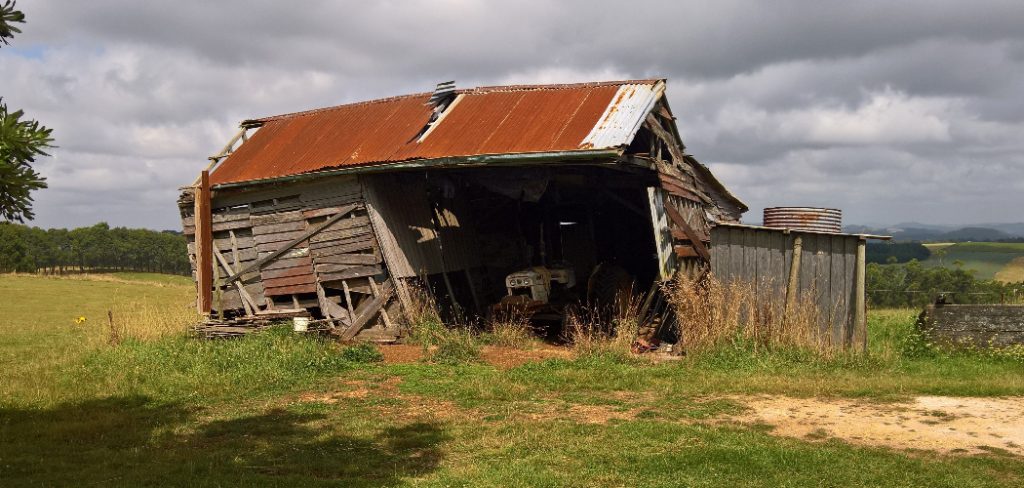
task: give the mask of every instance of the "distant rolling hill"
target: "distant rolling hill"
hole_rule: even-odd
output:
[[[1020,237],[1024,237],[1024,224],[998,224],[1008,230],[1003,230],[989,226],[974,226],[943,228],[935,226],[920,227],[904,226],[874,227],[859,225],[852,225],[845,227],[845,231],[853,233],[888,235],[892,236],[895,241],[955,242],[970,241],[995,241]]]
[[[931,252],[931,257],[922,262],[926,266],[940,266],[951,267],[960,264],[966,269],[975,271],[975,277],[982,279],[994,279],[999,281],[1016,283],[1024,281],[1024,243],[984,242],[960,242],[956,243],[930,243],[925,245]]]

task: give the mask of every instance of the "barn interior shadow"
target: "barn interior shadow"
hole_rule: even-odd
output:
[[[402,477],[422,475],[436,470],[443,456],[439,445],[449,438],[439,425],[431,423],[412,423],[380,429],[370,436],[339,434],[318,422],[326,417],[320,413],[297,413],[283,409],[227,420],[202,422],[199,410],[176,404],[155,403],[144,397],[117,397],[56,406],[44,410],[0,408],[0,477],[4,486],[159,485],[296,485],[388,486],[399,483]]]

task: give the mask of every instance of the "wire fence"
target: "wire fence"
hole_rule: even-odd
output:
[[[887,305],[897,305],[903,302],[908,305],[922,305],[942,300],[954,303],[1020,304],[1024,303],[1024,287],[1005,289],[998,291],[916,290],[884,289],[872,289],[866,290],[868,303]]]

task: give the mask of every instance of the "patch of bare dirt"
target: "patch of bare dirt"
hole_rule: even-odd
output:
[[[499,368],[506,369],[513,368],[532,361],[540,361],[551,358],[566,358],[571,357],[571,353],[567,348],[548,345],[543,345],[528,349],[522,349],[498,346],[483,346],[481,350],[481,359],[487,363]],[[384,362],[388,364],[401,364],[418,362],[425,356],[422,346],[402,344],[380,345],[380,350],[384,358]]]
[[[528,350],[522,349],[498,346],[484,346],[481,351],[481,358],[489,364],[502,369],[508,369],[523,365],[529,362],[540,361],[551,358],[567,358],[571,357],[571,353],[567,348],[548,345],[542,345]]]
[[[773,434],[806,439],[836,438],[855,444],[907,449],[929,450],[945,453],[973,454],[985,452],[1003,451],[1024,457],[1024,397],[982,398],[923,396],[904,403],[884,404],[844,399],[808,399],[774,396],[738,399],[750,409],[745,413],[730,419],[748,423],[762,423],[774,426]]]
[[[403,344],[387,344],[379,347],[384,359],[384,362],[388,364],[398,364],[413,363],[418,361],[423,358],[424,353],[422,346]]]

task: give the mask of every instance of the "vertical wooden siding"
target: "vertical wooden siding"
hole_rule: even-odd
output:
[[[787,281],[792,263],[794,237],[800,235],[802,242],[801,262],[797,289],[801,298],[808,297],[817,305],[821,319],[821,331],[830,333],[833,345],[851,346],[854,327],[854,316],[857,236],[829,235],[723,225],[713,228],[711,235],[711,272],[723,282],[741,281],[755,283],[757,303],[772,303],[777,311],[785,308]]]

